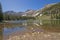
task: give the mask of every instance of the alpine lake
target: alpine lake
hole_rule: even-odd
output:
[[[21,20],[17,21],[11,21],[0,23],[0,40],[60,40],[60,20]]]

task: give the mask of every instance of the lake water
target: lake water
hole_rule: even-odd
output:
[[[10,21],[6,23],[0,23],[1,26],[0,31],[0,36],[1,34],[0,39],[3,40],[60,40],[60,21],[58,20],[53,20],[55,21],[49,20],[22,20],[18,21]]]

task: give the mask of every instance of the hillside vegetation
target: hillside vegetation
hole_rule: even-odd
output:
[[[60,3],[57,3],[53,4],[49,4],[45,6],[45,7],[40,10],[39,10],[36,12],[40,14],[38,15],[37,18],[41,19],[39,18],[44,19],[60,19]],[[41,14],[44,14],[42,16],[38,16]]]

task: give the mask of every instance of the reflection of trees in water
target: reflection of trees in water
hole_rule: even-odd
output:
[[[60,32],[60,25],[43,25],[41,28],[46,31],[49,32]]]
[[[60,24],[60,20],[58,19],[54,19],[56,20],[42,20],[38,21],[40,22],[40,25],[49,24],[53,25]]]
[[[31,21],[27,21],[15,23],[5,23],[5,26],[9,28],[12,27],[16,27],[14,26],[18,27],[16,26],[23,26],[21,25],[25,26],[34,25],[38,26],[46,24],[51,25],[53,25],[60,24],[60,20],[33,20]]]
[[[44,20],[40,21],[35,22],[37,21],[35,21],[32,25],[31,24],[29,28],[32,29],[37,28],[35,29],[39,28],[37,29],[42,29],[49,32],[60,32],[60,27],[59,23],[60,25],[60,20],[51,20],[45,21],[47,20]],[[41,25],[42,22],[43,25]],[[40,22],[41,22],[41,23],[40,24]],[[28,25],[28,24],[27,23],[27,25]]]
[[[60,20],[58,19],[54,20],[51,20],[51,24],[60,24]]]
[[[49,29],[51,27],[52,29],[57,28],[56,26],[52,26],[52,25],[57,25],[58,24],[59,25],[60,22],[59,19],[58,21],[56,20],[54,21],[54,20],[34,20],[34,21],[25,21],[20,23],[12,23],[12,24],[8,24],[8,28],[14,28],[14,27],[26,27],[26,28],[30,26],[31,29],[33,29],[33,28],[41,28],[41,27],[43,28],[44,26],[46,30],[46,28]],[[51,25],[51,24],[53,24]],[[58,26],[59,27],[59,26]]]

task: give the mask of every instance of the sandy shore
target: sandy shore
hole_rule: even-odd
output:
[[[28,30],[24,30],[26,31],[18,32],[20,31],[15,32],[10,35],[7,36],[7,39],[5,35],[5,39],[3,40],[60,40],[60,33],[54,32],[48,32],[38,31],[34,31],[34,33],[31,29],[30,31]]]

